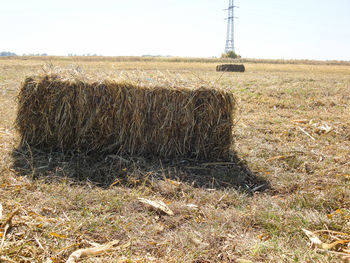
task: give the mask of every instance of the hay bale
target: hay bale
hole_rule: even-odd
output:
[[[245,72],[245,66],[242,64],[224,64],[220,65],[217,65],[216,70],[216,71],[221,72],[221,71],[228,72]]]
[[[202,159],[218,159],[228,155],[232,144],[232,135],[233,117],[236,107],[232,92],[226,90],[207,87],[192,88],[150,85],[142,85],[130,82],[110,80],[86,80],[86,78],[70,77],[54,74],[45,74],[26,78],[18,96],[18,111],[16,121],[16,126],[20,134],[22,145],[28,144],[39,149],[53,151],[95,153],[113,153],[118,154],[165,157],[188,157]]]

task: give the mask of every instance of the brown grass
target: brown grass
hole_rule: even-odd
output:
[[[0,60],[0,152],[0,199],[3,206],[2,224],[18,208],[18,213],[12,218],[12,227],[6,234],[0,256],[2,261],[27,262],[65,262],[74,250],[93,246],[93,242],[103,244],[113,240],[120,240],[119,246],[112,252],[95,257],[83,259],[79,262],[148,262],[244,262],[243,258],[252,262],[342,262],[342,256],[335,251],[327,252],[311,248],[302,228],[310,230],[328,230],[350,233],[350,125],[349,120],[350,68],[346,66],[271,64],[246,64],[246,74],[223,74],[215,72],[216,63],[142,61],[138,62],[98,61],[74,61],[88,72],[108,72],[120,74],[120,69],[129,72],[138,69],[148,76],[171,73],[188,80],[196,78],[231,89],[239,104],[239,120],[235,128],[235,165],[206,163],[192,163],[186,159],[171,163],[149,162],[139,157],[127,159],[115,155],[92,162],[83,156],[66,157],[57,152],[46,154],[34,148],[16,150],[20,140],[14,129],[16,110],[16,97],[19,91],[19,85],[26,75],[33,75],[46,61],[32,59],[28,60]],[[138,197],[164,201],[176,215],[167,216],[138,202]],[[107,175],[113,187],[100,186],[99,179],[91,181],[97,175],[102,178]],[[54,65],[68,67],[72,61],[55,58]],[[322,242],[332,242],[332,235],[321,235]]]

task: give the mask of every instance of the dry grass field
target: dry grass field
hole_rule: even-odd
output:
[[[67,262],[228,262],[348,262],[344,258],[350,248],[344,240],[350,239],[350,65],[338,63],[331,65],[323,63],[245,63],[246,73],[215,73],[217,61],[149,59],[142,60],[85,58],[19,58],[15,59],[0,59],[0,128],[0,262],[66,262],[71,254],[78,249],[94,247],[114,241],[113,246],[98,255],[92,255]],[[150,77],[161,74],[170,78],[181,78],[230,88],[237,99],[239,110],[234,131],[235,155],[230,163],[198,163],[191,160],[145,160],[139,157],[105,156],[64,156],[59,153],[45,153],[29,147],[18,148],[19,137],[14,128],[17,104],[16,99],[21,82],[28,76],[39,71],[48,64],[65,68],[73,67],[96,74],[122,74],[135,71]],[[322,241],[328,244],[337,242],[330,250],[312,245],[302,229],[314,231]],[[174,214],[169,215],[142,203],[138,198],[162,201]]]

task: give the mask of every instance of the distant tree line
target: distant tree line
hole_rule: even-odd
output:
[[[0,56],[4,57],[5,56],[17,56],[15,53],[11,52],[2,51],[0,54]]]
[[[27,54],[23,54],[23,56],[47,56],[49,55],[45,53],[39,54],[40,53],[34,54],[34,53],[31,53]]]
[[[89,53],[78,55],[80,54],[75,54],[69,53],[68,55],[69,57],[76,56],[101,56],[103,55],[99,55],[95,53]]]
[[[3,51],[1,52],[0,53],[0,57],[11,56],[17,56],[17,54],[12,52]],[[31,53],[27,54],[23,54],[23,56],[48,56],[48,54],[44,53],[38,54],[40,53],[34,54],[35,53]]]

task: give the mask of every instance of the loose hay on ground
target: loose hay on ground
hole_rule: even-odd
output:
[[[109,79],[90,79],[84,76],[50,73],[26,78],[21,88],[18,98],[18,110],[16,125],[21,137],[21,145],[27,144],[41,149],[93,153],[112,153],[134,155],[165,157],[192,157],[200,159],[215,159],[224,158],[229,155],[232,145],[232,135],[233,119],[236,107],[234,98],[231,91],[210,87],[199,86],[192,88],[176,84],[155,82],[145,84],[138,81],[120,81]]]

